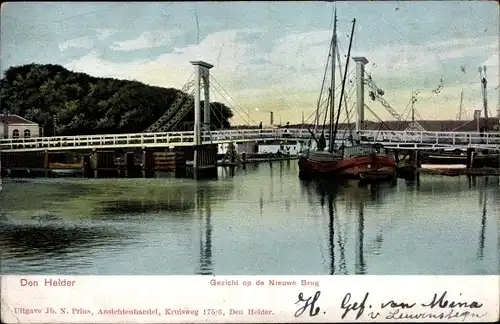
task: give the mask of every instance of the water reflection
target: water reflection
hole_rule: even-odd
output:
[[[224,179],[233,178],[235,175],[235,171],[236,167],[234,166],[226,166],[224,167],[219,167],[218,170],[218,177],[222,179]]]
[[[477,255],[478,259],[482,261],[484,256],[485,234],[486,226],[487,204],[487,193],[484,189],[480,189],[479,194],[479,204],[482,205],[481,223],[480,230],[478,249]]]
[[[200,240],[199,263],[199,268],[196,274],[207,275],[213,275],[212,252],[212,233],[213,229],[211,221],[212,216],[211,211],[211,198],[206,187],[197,190],[197,210],[200,216],[201,221],[200,232]]]
[[[334,183],[330,181],[298,181],[296,163],[276,161],[272,163],[261,163],[258,169],[250,164],[245,171],[237,166],[234,178],[203,182],[166,179],[61,180],[33,181],[9,184],[0,195],[0,242],[3,272],[10,273],[145,274],[171,275],[258,274],[272,275],[283,274],[376,274],[493,274],[498,273],[495,225],[498,220],[498,188],[490,184],[469,189],[466,180],[423,178],[421,188],[409,188],[401,180],[396,187],[386,185],[359,187],[356,182]]]
[[[0,245],[2,249],[1,257],[2,261],[1,273],[17,273],[22,263],[29,268],[37,268],[42,271],[51,271],[55,268],[53,262],[64,260],[64,268],[83,267],[86,262],[85,257],[92,257],[92,252],[103,248],[117,248],[134,243],[133,237],[134,233],[130,231],[122,231],[114,226],[85,224],[62,222],[56,219],[35,220],[27,222],[14,222],[4,218],[0,225]]]
[[[341,225],[337,215],[336,200],[342,200],[352,203],[350,209],[356,211],[354,244],[355,248],[354,268],[355,274],[367,274],[367,267],[364,255],[365,251],[364,233],[365,227],[365,216],[364,211],[366,203],[377,204],[381,204],[388,192],[390,192],[390,184],[384,185],[378,185],[358,186],[356,182],[336,182],[325,180],[302,180],[302,192],[308,195],[308,198],[313,195],[310,189],[313,185],[316,190],[316,194],[322,207],[327,206],[329,219],[328,224],[328,241],[330,261],[329,270],[330,275],[337,274],[347,274],[345,247],[346,243],[346,235],[341,233]],[[382,248],[383,238],[383,232],[379,226],[375,239],[370,248],[375,255],[379,254]],[[339,251],[338,270],[336,260],[336,250]],[[314,204],[315,202],[308,199],[308,202]],[[335,234],[337,234],[336,242],[335,241]],[[336,249],[335,243],[337,244],[338,249]],[[343,224],[345,229],[347,225]]]
[[[164,202],[157,199],[144,198],[140,199],[133,199],[106,201],[101,202],[96,214],[106,215],[114,218],[116,215],[131,214],[143,214],[153,212],[160,212],[164,211],[167,212],[172,211],[181,212],[188,211],[194,208],[193,204],[188,200],[182,199],[173,202],[169,201]]]
[[[364,202],[360,198],[359,202],[358,217],[356,225],[357,225],[356,236],[356,243],[355,247],[356,255],[355,268],[356,274],[366,274],[366,264],[364,258],[364,252],[363,248],[364,238]],[[372,195],[373,197],[373,190],[371,190]]]

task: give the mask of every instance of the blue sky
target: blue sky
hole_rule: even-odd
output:
[[[225,102],[238,111],[233,122],[241,123],[240,113],[249,112],[254,120],[268,122],[269,111],[274,111],[276,120],[299,122],[303,111],[306,117],[315,111],[331,34],[332,2],[223,2],[190,3],[186,2],[117,3],[3,3],[1,10],[1,70],[30,62],[60,64],[71,70],[85,72],[95,76],[108,76],[139,81],[158,86],[181,88],[193,70],[189,60],[201,59],[213,64],[212,74],[221,86],[211,93],[213,100]],[[483,2],[448,1],[438,2],[337,2],[339,39],[342,58],[347,52],[351,22],[356,17],[352,55],[364,55],[369,61],[366,67],[376,84],[385,91],[384,97],[396,111],[403,115],[413,90],[420,90],[416,109],[423,118],[456,118],[462,89],[464,93],[464,107],[471,115],[473,110],[482,108],[478,66],[487,65],[490,114],[496,114],[499,101],[499,7],[495,1]],[[382,119],[393,119],[380,104],[367,99],[367,103]],[[442,90],[437,94],[432,92],[440,83],[442,77]],[[224,89],[231,97],[221,95]],[[366,113],[367,119],[374,119],[370,113]],[[354,66],[351,60],[349,71]]]

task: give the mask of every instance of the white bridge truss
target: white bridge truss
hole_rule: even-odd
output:
[[[92,135],[23,138],[15,139],[0,139],[0,152],[56,151],[71,150],[111,149],[128,148],[170,148],[178,146],[194,146],[194,131],[177,132],[144,133],[130,134]],[[366,130],[353,134],[353,138],[361,143],[378,143],[387,148],[414,149],[461,149],[474,148],[500,150],[500,132],[490,133],[466,132],[438,132],[416,131],[376,131]],[[216,144],[251,141],[257,142],[267,140],[297,140],[305,142],[310,139],[311,135],[307,129],[247,129],[243,130],[201,131],[201,144]],[[347,139],[345,145],[349,145]],[[326,136],[328,140],[328,132]]]

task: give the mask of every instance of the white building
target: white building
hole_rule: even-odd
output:
[[[277,140],[265,140],[267,141],[260,142],[256,144],[255,142],[244,142],[236,144],[236,151],[240,153],[244,152],[248,154],[251,153],[276,153],[280,152],[284,154],[288,153],[292,155],[297,155],[304,148],[301,142],[291,140],[287,140],[283,141]],[[228,147],[228,143],[218,144],[218,154],[226,154]]]
[[[270,140],[263,143],[259,143],[258,149],[258,153],[276,153],[280,152],[284,154],[296,155],[303,150],[303,146],[300,142],[292,140],[281,141],[279,140]]]
[[[37,123],[33,122],[14,114],[0,114],[0,138],[25,138],[36,137],[40,136],[40,128]]]

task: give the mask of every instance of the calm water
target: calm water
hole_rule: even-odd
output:
[[[6,180],[0,196],[0,228],[1,274],[36,273],[83,274],[235,274],[499,274],[499,239],[500,191],[497,178],[481,179],[471,186],[465,178],[423,177],[419,187],[400,181],[396,186],[359,187],[355,182],[338,187],[319,182],[303,182],[298,179],[296,163],[283,161],[250,166],[232,173],[222,168],[219,180],[198,182],[191,180],[169,179],[101,179],[97,180],[67,179]]]

